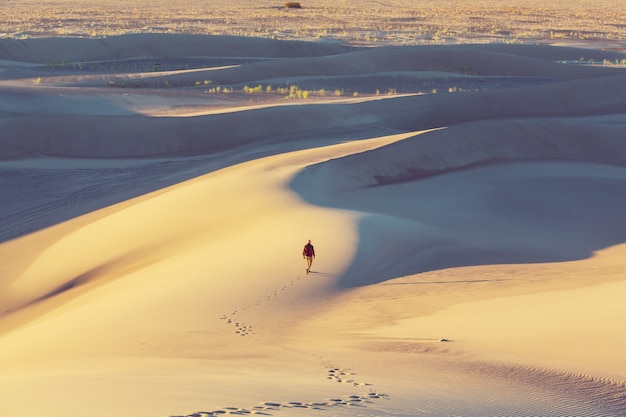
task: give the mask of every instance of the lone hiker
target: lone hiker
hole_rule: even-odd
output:
[[[302,254],[303,255],[303,259],[306,259],[307,265],[307,270],[306,268],[307,275],[310,271],[310,267],[311,269],[312,262],[315,257],[315,254],[314,247],[311,243],[311,240],[308,240],[308,243],[304,246]]]

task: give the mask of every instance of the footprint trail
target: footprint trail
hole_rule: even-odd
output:
[[[289,283],[285,284],[281,287],[276,289],[266,289],[265,294],[254,303],[247,305],[240,310],[235,310],[231,313],[220,316],[220,320],[222,320],[227,324],[233,326],[233,331],[241,336],[248,336],[253,334],[252,326],[236,319],[240,312],[248,311],[254,308],[259,308],[273,301],[277,297],[294,285],[304,277],[300,276],[294,280],[289,281]]]
[[[292,409],[302,409],[327,411],[337,407],[366,407],[376,401],[389,399],[389,395],[376,390],[372,384],[359,380],[356,374],[348,369],[326,366],[327,370],[325,378],[330,382],[352,385],[356,391],[350,395],[344,394],[314,402],[300,401],[277,402],[266,401],[254,406],[244,408],[231,406],[221,408],[208,411],[200,411],[189,414],[173,415],[169,417],[213,417],[227,415],[260,415],[271,416]],[[251,325],[244,323],[238,319],[239,313],[255,308],[259,308],[272,301],[303,278],[299,276],[298,278],[289,282],[278,289],[266,289],[266,293],[254,303],[246,306],[239,310],[235,310],[231,313],[222,315],[220,319],[232,327],[234,332],[241,336],[250,336],[255,334]],[[323,363],[330,363],[324,359]],[[302,352],[310,354],[312,352]]]
[[[282,411],[286,411],[290,409],[302,409],[328,411],[336,407],[366,407],[376,401],[389,398],[387,394],[378,392],[374,390],[371,384],[349,380],[343,378],[357,375],[346,369],[333,368],[328,370],[328,374],[327,379],[333,380],[339,383],[351,383],[356,386],[366,387],[370,387],[367,393],[363,394],[344,395],[316,402],[293,401],[285,402],[274,402],[268,401],[252,407],[247,408],[233,407],[225,407],[210,411],[201,411],[190,414],[169,416],[171,417],[213,417],[227,414],[232,415],[261,415],[272,416]]]

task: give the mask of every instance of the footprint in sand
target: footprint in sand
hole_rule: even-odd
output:
[[[303,409],[326,410],[333,407],[366,407],[374,401],[386,398],[387,394],[375,392],[371,383],[357,381],[356,374],[347,369],[332,367],[327,371],[326,378],[337,383],[348,384],[358,387],[368,387],[368,392],[364,395],[347,395],[318,402],[307,402],[291,401],[286,403],[270,402],[265,402],[250,409],[233,407],[225,407],[219,410],[198,412],[184,416],[171,416],[174,417],[213,417],[227,414],[236,415],[246,415],[250,414],[271,416],[276,412],[287,409],[299,408]],[[222,315],[220,319],[233,326],[237,335],[246,336],[252,333],[252,327],[236,320],[239,310],[235,310],[229,315]],[[285,285],[279,290],[273,290],[274,296],[265,295],[265,301],[269,302],[281,292],[287,290],[289,286],[293,286],[296,281],[292,280],[289,285]],[[256,306],[263,305],[264,298],[257,300]],[[248,310],[252,306],[245,306],[242,311]],[[266,294],[272,290],[266,288]]]
[[[328,371],[327,379],[334,380],[337,382],[351,384],[355,386],[371,386],[371,384],[363,382],[359,382],[350,376],[356,375],[355,374],[346,369],[333,368]]]
[[[279,402],[264,402],[260,405],[255,406],[251,408],[225,407],[221,409],[212,411],[204,411],[182,416],[170,416],[173,417],[211,417],[222,416],[226,414],[233,415],[260,415],[273,416],[275,413],[295,408],[302,409],[320,410],[324,411],[336,407],[361,407],[365,408],[370,404],[377,400],[388,398],[387,394],[377,392],[369,387],[369,393],[362,395],[347,395],[318,402],[308,402],[292,401],[283,403]],[[343,382],[344,377],[357,375],[348,370],[339,368],[330,368],[327,377],[338,382]],[[356,386],[367,386],[372,387],[372,384],[351,382]]]
[[[225,315],[221,315],[220,319],[225,321],[228,324],[232,325],[234,328],[234,332],[237,334],[241,336],[247,336],[251,334],[252,334],[252,326],[235,321],[233,318]]]
[[[233,325],[235,329],[235,333],[241,336],[247,336],[252,334],[252,327],[236,321],[234,317],[239,313],[239,310],[235,310],[229,315],[223,315],[219,318],[227,323]],[[299,276],[296,280],[290,280],[289,283],[284,285],[278,290],[265,289],[266,293],[273,291],[273,294],[265,295],[256,302],[255,306],[258,307],[262,306],[266,302],[270,302],[282,292],[288,289],[301,279]],[[245,311],[252,309],[254,305],[247,305],[240,310]]]

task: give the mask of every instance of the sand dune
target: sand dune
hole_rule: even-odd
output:
[[[476,45],[472,48],[452,46],[377,48],[367,48],[352,52],[319,57],[302,57],[286,62],[271,60],[206,73],[211,80],[223,84],[233,84],[259,82],[284,78],[294,81],[307,77],[344,77],[366,74],[413,72],[418,71],[432,71],[455,74],[487,76],[564,77],[575,78],[603,74],[620,73],[619,69],[600,67],[563,65],[556,56],[540,59],[528,55],[524,49],[513,47],[506,51],[493,51],[487,46],[483,47]],[[162,76],[158,78],[167,78],[172,85],[191,83],[201,77],[203,73],[195,73],[176,76]],[[582,56],[592,57],[596,55],[580,49],[561,55],[565,57],[577,56],[576,61]],[[606,56],[621,56],[610,53]]]
[[[300,56],[322,56],[349,51],[351,47],[335,44],[329,44],[298,41],[279,41],[268,39],[231,36],[216,36],[149,34],[134,34],[130,35],[106,37],[100,39],[86,38],[39,38],[26,40],[10,39],[3,39],[0,58],[4,60],[39,63],[67,61],[65,62],[79,62],[132,59],[145,57],[158,58],[183,58],[199,56],[208,57],[243,57],[294,58]]]
[[[186,155],[210,152],[249,143],[271,140],[284,140],[295,133],[302,138],[310,138],[338,130],[365,129],[373,126],[396,130],[417,130],[442,127],[474,120],[531,117],[597,116],[607,114],[623,114],[626,110],[624,100],[625,76],[618,75],[599,80],[595,79],[568,83],[555,83],[548,86],[522,88],[516,92],[519,99],[511,100],[510,91],[491,91],[466,94],[455,97],[447,94],[398,98],[392,101],[374,101],[350,106],[334,104],[263,108],[253,111],[185,119],[183,123],[176,119],[156,119],[139,116],[108,117],[96,115],[43,115],[6,118],[1,121],[6,135],[1,157],[7,159],[43,154],[49,156],[98,158],[158,156],[168,154]],[[93,131],[93,124],[103,125],[100,129]],[[63,133],[60,138],[57,133],[60,129]]]
[[[340,105],[275,107],[240,113],[196,117],[185,121],[156,119],[132,115],[132,104],[121,102],[120,93],[106,88],[103,80],[95,94],[77,96],[75,84],[83,78],[82,70],[71,69],[61,71],[71,73],[61,78],[68,87],[53,82],[55,88],[37,92],[19,85],[10,94],[30,95],[26,105],[14,106],[15,99],[8,95],[0,104],[5,111],[24,117],[2,118],[5,145],[0,154],[3,159],[32,155],[106,158],[196,154],[272,139],[283,140],[297,132],[298,137],[307,138],[341,130],[364,129],[373,126],[406,131],[448,126],[462,122],[495,118],[588,116],[624,113],[626,104],[623,100],[625,86],[623,70],[617,68],[556,63],[557,59],[541,59],[517,55],[518,49],[528,56],[527,48],[513,46],[509,53],[482,50],[490,48],[431,47],[379,48],[318,58],[292,59],[242,65],[211,71],[211,82],[229,88],[263,80],[272,85],[280,85],[304,78],[309,85],[332,92],[338,82],[353,85],[355,91],[371,90],[376,83],[384,91],[395,86],[394,75],[408,71],[414,72],[409,85],[418,91],[433,91],[432,86],[443,82],[457,88],[483,91],[462,95],[432,94],[382,102],[378,100],[351,106]],[[158,75],[159,85],[186,86],[207,78],[195,71],[168,75]],[[166,43],[157,36],[153,43],[179,49],[176,56],[193,56],[198,53],[199,38],[183,49],[177,37]],[[155,53],[142,42],[131,42],[122,56],[133,54],[143,56]],[[501,90],[501,77],[515,80],[513,84],[523,90],[518,91],[519,99],[512,100],[509,89]],[[276,58],[285,56],[280,47],[267,47],[257,54]],[[4,58],[14,58],[13,48],[20,51],[27,48],[10,47],[13,42],[39,42],[6,40]],[[75,39],[56,41],[64,49],[73,51]],[[156,83],[155,79],[142,76],[135,88]],[[346,75],[379,74],[375,83],[371,77],[351,79]],[[202,107],[201,90],[192,98],[195,107]],[[150,97],[153,102],[167,100],[168,96],[162,93]],[[220,44],[213,38],[209,38],[208,45]],[[118,59],[114,49],[108,59]],[[124,76],[125,82],[132,84],[132,77]],[[322,53],[305,49],[300,53]],[[463,78],[451,77],[446,74],[457,74]],[[103,127],[94,131],[94,123]],[[559,58],[568,55],[558,51]],[[234,41],[227,37],[226,45]],[[63,92],[60,98],[53,92]]]
[[[539,45],[477,45],[359,48],[336,44],[275,41],[237,37],[134,35],[99,39],[0,39],[0,372],[0,411],[10,416],[184,416],[243,414],[298,416],[535,415],[626,415],[626,377],[624,315],[626,219],[626,69],[597,62],[626,58],[617,52]],[[308,275],[300,255],[306,239],[312,239],[318,254]],[[311,92],[309,98],[286,98],[277,88],[292,85]],[[262,84],[263,92],[247,93],[242,87]]]

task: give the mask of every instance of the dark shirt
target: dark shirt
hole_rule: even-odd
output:
[[[315,256],[315,253],[313,245],[309,243],[307,243],[304,247],[303,252],[303,256]]]

